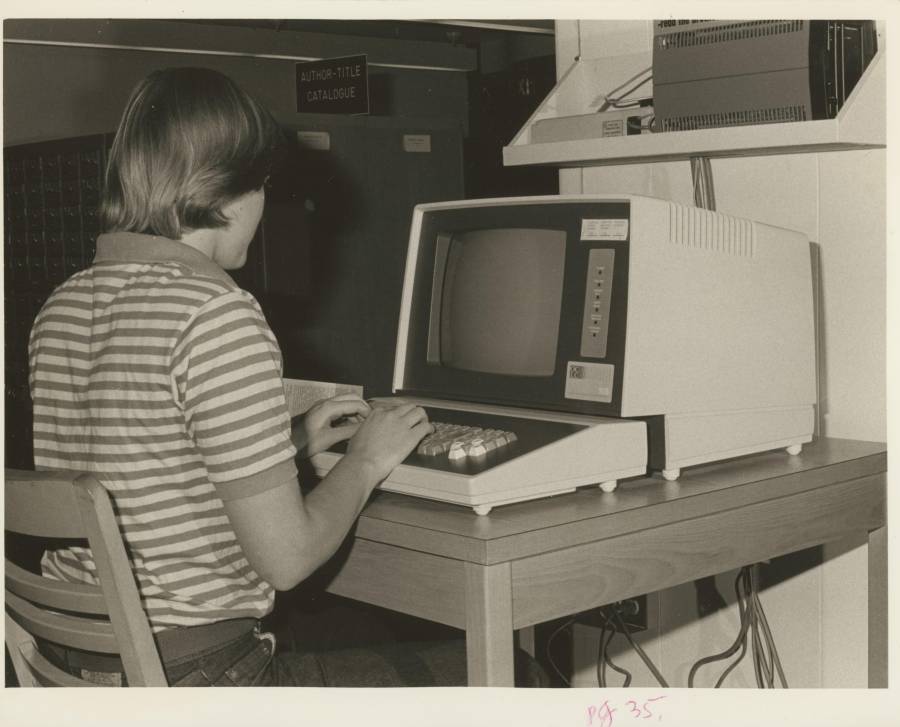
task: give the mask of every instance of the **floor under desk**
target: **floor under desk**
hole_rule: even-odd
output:
[[[590,488],[552,498],[499,507],[483,518],[470,509],[391,493],[378,493],[362,513],[346,558],[327,588],[333,593],[462,629],[466,634],[470,686],[513,686],[513,632],[547,621],[864,532],[869,540],[869,686],[887,686],[886,445],[852,440],[823,439],[809,445],[795,458],[780,450],[686,469],[677,483],[651,477],[623,481],[613,494]]]

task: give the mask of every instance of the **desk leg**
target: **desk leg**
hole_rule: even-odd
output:
[[[466,634],[468,681],[469,686],[494,686],[509,687],[514,686],[511,568],[509,562],[488,567],[466,562]]]
[[[873,688],[886,688],[888,684],[888,600],[887,577],[887,526],[869,532],[868,540],[868,687]]]

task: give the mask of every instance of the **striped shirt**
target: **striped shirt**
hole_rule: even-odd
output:
[[[201,252],[173,240],[131,233],[100,235],[94,265],[70,278],[51,295],[35,321],[30,340],[30,384],[34,407],[34,449],[37,468],[95,472],[111,494],[120,528],[129,550],[142,599],[154,630],[204,624],[230,618],[259,617],[271,610],[275,591],[248,564],[226,514],[222,501],[250,496],[297,479],[289,418],[285,403],[279,347],[255,299]],[[44,554],[44,573],[66,581],[95,582],[95,569],[89,549],[74,547]]]

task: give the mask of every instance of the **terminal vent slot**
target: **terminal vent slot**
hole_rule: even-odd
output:
[[[804,20],[760,20],[729,23],[715,22],[708,24],[698,22],[696,26],[674,30],[657,25],[655,41],[657,50],[700,46],[804,31]]]
[[[723,254],[745,257],[754,257],[756,244],[754,226],[751,221],[720,214],[699,208],[670,203],[670,243],[688,248],[703,249]]]
[[[809,117],[806,105],[789,105],[777,107],[687,115],[670,117],[662,119],[662,131],[683,131],[733,126],[806,121]]]

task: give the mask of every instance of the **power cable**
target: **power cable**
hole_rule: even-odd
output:
[[[688,676],[688,687],[692,689],[696,673],[704,665],[727,659],[740,650],[741,652],[737,660],[730,665],[720,678],[716,686],[718,687],[731,670],[742,660],[746,650],[746,637],[749,626],[747,611],[741,591],[741,584],[744,574],[743,570],[736,576],[734,588],[738,604],[741,624],[738,635],[732,645],[722,652],[699,659],[692,667]]]
[[[574,623],[576,617],[572,617],[564,622],[548,637],[545,650],[547,661],[565,685],[567,687],[571,686],[569,681],[557,666],[553,659],[551,651],[551,647],[554,640],[561,632]]]
[[[773,636],[763,609],[757,598],[759,614],[767,642],[771,645],[771,653],[773,661],[783,688],[787,688],[787,682],[777,650],[775,647],[775,642]]]
[[[597,113],[602,113],[611,107],[616,108],[626,108],[638,105],[640,101],[630,102],[627,104],[621,104],[622,100],[652,79],[652,74],[648,76],[627,90],[623,92],[617,97],[613,97],[613,94],[652,70],[652,66],[642,70],[605,94],[602,94],[603,102],[597,109]]]
[[[660,685],[667,688],[669,686],[665,679],[657,668],[645,653],[643,649],[634,639],[630,630],[619,614],[618,609],[613,608],[613,617],[617,625],[630,644],[657,680]]]
[[[615,664],[609,652],[609,646],[616,634],[616,630],[609,621],[605,607],[598,611],[603,619],[598,647],[597,664],[598,687],[607,687],[606,672],[606,665],[612,669],[625,677],[624,683],[620,686],[624,687],[630,686],[632,679],[632,675],[628,670]]]
[[[704,665],[730,658],[734,654],[739,651],[738,657],[725,669],[716,682],[715,687],[719,688],[731,672],[742,660],[748,649],[748,641],[751,648],[754,675],[758,688],[776,688],[776,676],[784,689],[788,686],[777,650],[774,638],[759,597],[758,575],[756,566],[745,566],[739,572],[735,580],[735,589],[741,624],[738,635],[730,647],[721,653],[699,659],[691,668],[688,678],[688,686],[693,687],[697,671]]]

